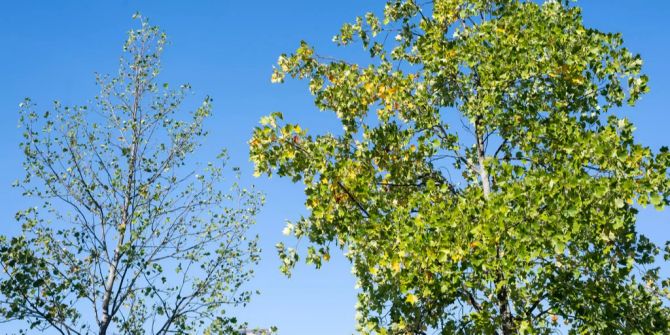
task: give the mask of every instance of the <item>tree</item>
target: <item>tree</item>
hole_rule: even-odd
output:
[[[287,76],[307,80],[317,108],[336,113],[343,130],[337,133],[311,135],[299,125],[283,123],[280,112],[263,118],[249,143],[257,174],[277,174],[305,184],[307,214],[286,228],[297,238],[310,240],[305,260],[318,266],[329,259],[330,247],[345,249],[359,284],[358,328],[364,334],[548,334],[567,329],[570,334],[664,334],[669,332],[668,281],[661,279],[656,261],[660,248],[635,230],[638,207],[652,205],[660,210],[670,202],[669,149],[653,150],[634,141],[634,126],[616,109],[626,103],[633,105],[647,89],[647,77],[641,74],[642,59],[622,47],[622,36],[584,27],[579,8],[566,1],[480,0],[436,0],[423,3],[410,0],[387,0],[382,19],[371,12],[344,26],[334,40],[338,45],[361,44],[372,58],[368,66],[320,56],[304,41],[294,54],[280,56],[271,80],[282,83]],[[301,251],[278,244],[285,273],[298,261]]]
[[[0,248],[1,279],[0,284],[0,315],[8,321],[21,320],[28,322],[30,330],[50,330],[63,334],[146,334],[237,333],[236,319],[225,314],[225,307],[246,304],[251,294],[243,286],[253,273],[251,266],[257,263],[259,254],[256,239],[247,239],[246,234],[263,200],[257,192],[240,187],[235,180],[225,181],[225,152],[213,163],[194,166],[188,159],[207,134],[202,125],[211,113],[212,101],[208,96],[185,120],[179,111],[190,90],[187,84],[175,90],[158,82],[161,55],[167,35],[138,16],[142,27],[129,32],[117,77],[97,76],[100,94],[87,105],[67,107],[55,102],[52,111],[38,114],[29,99],[22,103],[21,123],[24,127],[25,178],[17,184],[26,195],[43,200],[42,205],[16,214],[23,228],[23,235],[3,239]]]

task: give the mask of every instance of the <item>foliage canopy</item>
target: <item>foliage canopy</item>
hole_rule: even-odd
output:
[[[661,210],[670,203],[669,149],[655,151],[635,141],[632,122],[614,112],[624,104],[633,105],[647,89],[647,76],[641,75],[642,59],[623,47],[622,36],[584,27],[579,8],[566,1],[478,0],[434,0],[421,5],[412,0],[389,0],[381,18],[371,12],[344,26],[334,40],[339,45],[361,44],[373,59],[365,66],[320,56],[304,41],[294,54],[281,56],[271,80],[282,83],[287,76],[307,80],[317,108],[336,113],[343,132],[311,135],[298,124],[283,123],[280,112],[264,117],[249,143],[258,174],[277,174],[305,184],[307,215],[286,228],[299,239],[309,239],[306,261],[321,266],[333,245],[346,250],[359,282],[359,330],[365,334],[424,334],[431,330],[443,334],[549,334],[564,328],[572,334],[664,334],[669,331],[668,286],[654,263],[660,248],[635,230],[637,207],[651,205]],[[299,258],[298,250],[278,246],[287,273]]]

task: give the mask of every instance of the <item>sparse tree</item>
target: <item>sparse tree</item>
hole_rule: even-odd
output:
[[[256,239],[245,236],[263,199],[257,192],[239,187],[233,170],[231,180],[226,179],[225,154],[217,158],[217,163],[193,164],[188,159],[207,134],[202,125],[211,113],[212,100],[208,97],[190,114],[181,114],[182,104],[189,95],[190,87],[185,85],[172,89],[158,81],[161,54],[166,43],[166,34],[137,15],[142,27],[129,32],[117,76],[97,76],[101,92],[89,104],[69,107],[56,102],[50,112],[38,113],[29,99],[22,103],[21,122],[24,128],[25,178],[17,183],[26,196],[42,200],[41,205],[16,214],[24,229],[22,235],[3,239],[0,245],[0,315],[7,321],[21,320],[28,323],[27,331],[54,331],[61,334],[150,334],[235,333],[242,325],[224,312],[226,307],[246,304],[252,294],[244,288],[258,259]]]

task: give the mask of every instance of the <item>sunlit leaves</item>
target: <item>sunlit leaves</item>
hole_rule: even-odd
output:
[[[281,56],[272,80],[279,83],[288,77],[307,80],[317,108],[333,112],[340,121],[341,135],[312,134],[274,114],[263,119],[249,143],[257,175],[275,173],[305,183],[306,207],[311,213],[286,231],[314,243],[307,250],[307,262],[321,266],[319,248],[334,244],[347,251],[360,285],[358,312],[361,333],[392,334],[421,334],[432,328],[444,334],[463,333],[548,334],[562,327],[577,333],[667,333],[669,316],[659,277],[636,266],[653,263],[658,250],[634,229],[638,205],[667,206],[670,187],[668,149],[656,153],[635,141],[633,124],[614,113],[619,105],[635,103],[648,89],[641,58],[624,48],[621,36],[583,27],[580,9],[568,1],[472,0],[443,0],[427,3],[395,0],[387,2],[381,19],[370,13],[344,25],[334,41],[341,45],[360,43],[373,59],[365,66],[322,57],[303,41],[295,53]],[[282,271],[287,272],[299,261],[298,251],[281,245]]]

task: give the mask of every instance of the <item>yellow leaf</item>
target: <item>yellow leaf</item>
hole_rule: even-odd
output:
[[[400,271],[401,267],[400,262],[396,261],[393,261],[391,265],[392,270],[397,273],[398,272]]]
[[[413,294],[412,295],[411,293],[407,295],[406,300],[408,302],[413,305],[417,303],[418,302],[418,298]]]
[[[384,86],[380,86],[378,89],[378,90],[377,94],[380,98],[385,99],[386,95],[386,87]]]
[[[368,93],[372,93],[374,90],[374,85],[372,83],[368,82],[364,84],[364,88]]]

